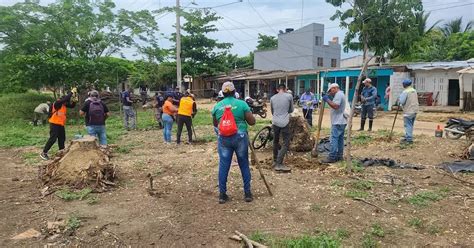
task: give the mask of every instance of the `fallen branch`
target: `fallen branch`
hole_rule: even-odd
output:
[[[355,197],[357,198],[352,198],[353,200],[360,201],[372,206],[377,208],[377,209],[381,210],[386,213],[389,213],[389,211],[375,204],[369,202],[362,198],[359,198]]]
[[[443,174],[443,175],[447,175],[457,180],[466,184],[471,187],[473,187],[474,185],[474,183],[460,178],[456,177],[453,172],[449,173],[443,170],[441,170],[445,173],[437,172]],[[437,169],[436,171],[438,171]]]
[[[238,235],[234,235],[230,237],[229,238],[233,240],[241,242],[242,241],[244,241],[247,248],[248,247],[264,248],[268,248],[268,247],[255,241],[251,240],[243,234],[238,231],[236,231],[234,232]]]
[[[253,246],[250,240],[251,239],[249,239],[243,234],[238,231],[235,231],[236,234],[240,237],[241,237],[245,244],[247,248],[253,248]]]

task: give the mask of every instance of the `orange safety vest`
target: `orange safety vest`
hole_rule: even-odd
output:
[[[193,110],[193,106],[194,102],[192,98],[190,97],[182,97],[179,104],[178,113],[179,115],[188,116],[192,116]]]
[[[66,120],[66,114],[67,110],[65,105],[63,104],[60,109],[56,111],[53,102],[52,107],[52,113],[53,113],[49,120],[50,123],[58,125],[65,126]]]

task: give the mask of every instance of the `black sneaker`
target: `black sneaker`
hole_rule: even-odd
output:
[[[229,199],[228,195],[225,193],[220,193],[219,198],[219,204],[223,204],[227,202]]]
[[[251,202],[253,201],[253,197],[251,192],[245,192],[245,199],[244,197],[245,202]]]
[[[42,152],[40,155],[40,157],[44,160],[49,160],[50,159],[47,153]]]

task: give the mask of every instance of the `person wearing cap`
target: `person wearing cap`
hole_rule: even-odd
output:
[[[325,159],[320,162],[324,163],[334,163],[343,159],[344,139],[344,134],[347,123],[347,119],[344,113],[346,102],[344,93],[340,89],[338,83],[334,83],[329,85],[328,94],[323,96],[322,100],[330,105],[331,124],[330,149],[329,156]],[[332,100],[331,100],[329,96],[332,96]]]
[[[290,141],[289,118],[289,114],[293,112],[294,109],[292,96],[286,92],[286,85],[281,83],[278,87],[278,93],[272,96],[270,100],[270,103],[272,115],[272,129],[274,133],[273,146],[273,167],[275,171],[280,172],[288,172],[292,169],[283,164],[284,158],[288,150]],[[283,139],[283,144],[280,148],[280,134]]]
[[[77,98],[72,96],[77,94],[77,89],[73,87],[73,90],[66,95],[58,99],[52,104],[50,112],[51,112],[49,120],[50,126],[50,136],[41,153],[40,156],[43,160],[49,160],[48,152],[57,139],[58,143],[59,151],[64,150],[65,146],[66,135],[65,128],[67,117],[67,108],[75,108]]]
[[[372,131],[372,128],[374,116],[374,110],[376,103],[377,91],[376,87],[372,86],[372,82],[370,78],[367,78],[363,81],[364,87],[361,94],[362,109],[361,112],[361,125],[359,131],[363,131],[364,129],[367,117],[368,115],[369,121],[369,125],[368,132]]]
[[[243,178],[244,194],[244,198],[246,202],[251,202],[253,198],[251,191],[251,175],[249,165],[248,149],[249,141],[247,130],[248,125],[255,125],[255,119],[248,105],[243,100],[235,99],[235,88],[233,82],[225,82],[222,86],[222,91],[224,95],[224,99],[217,103],[214,107],[211,113],[213,117],[213,124],[217,128],[224,113],[225,108],[230,106],[238,129],[237,133],[231,136],[226,136],[218,135],[218,142],[219,166],[218,178],[219,184],[219,203],[226,203],[229,199],[227,192],[227,181],[228,175],[231,165],[233,153],[235,153],[237,157],[239,167]]]
[[[197,112],[197,108],[196,103],[192,97],[191,96],[189,92],[186,92],[179,102],[179,105],[177,115],[177,144],[179,145],[181,141],[181,135],[184,124],[186,126],[188,137],[188,143],[192,143],[192,120],[193,119]]]
[[[164,127],[163,129],[163,133],[165,144],[170,144],[171,142],[171,133],[174,120],[174,116],[176,115],[177,111],[177,109],[173,102],[174,101],[173,96],[172,94],[168,94],[167,93],[165,102],[163,105],[163,113],[162,118]]]
[[[86,101],[79,112],[80,112],[80,115],[85,117],[85,123],[87,131],[89,135],[97,137],[101,146],[106,146],[107,144],[105,121],[110,115],[109,110],[105,103],[100,100],[98,91],[94,90],[90,92],[89,100]]]
[[[399,106],[403,107],[404,126],[405,130],[405,137],[399,142],[402,144],[413,144],[413,130],[414,124],[419,108],[418,96],[416,90],[412,87],[412,83],[411,79],[405,79],[402,83],[404,90],[400,95],[398,100]]]
[[[136,114],[133,108],[133,102],[131,99],[132,92],[132,88],[128,86],[128,89],[123,92],[122,95],[122,101],[124,113],[124,126],[127,131],[131,129],[136,129],[136,123],[135,118]]]
[[[310,88],[307,88],[305,92],[301,95],[300,99],[300,103],[302,104],[303,111],[303,115],[307,121],[310,127],[312,127],[312,115],[314,108],[314,106],[317,102],[317,100],[315,96],[311,91]]]

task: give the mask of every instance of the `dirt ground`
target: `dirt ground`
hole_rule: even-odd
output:
[[[338,230],[346,230],[348,234],[342,242],[344,246],[361,246],[363,237],[368,234],[375,223],[381,226],[385,234],[374,239],[380,246],[417,247],[427,246],[444,247],[471,247],[474,242],[474,188],[453,178],[433,167],[441,162],[454,160],[466,144],[463,140],[454,141],[434,138],[430,135],[417,136],[413,147],[402,147],[395,141],[389,143],[375,136],[368,144],[356,145],[353,153],[355,157],[393,158],[402,162],[426,166],[425,170],[395,169],[384,167],[370,167],[350,175],[345,174],[341,164],[327,166],[317,165],[306,153],[291,153],[287,159],[288,165],[294,169],[291,173],[281,174],[271,171],[268,164],[264,165],[264,172],[275,194],[270,198],[256,169],[252,168],[252,186],[255,198],[251,204],[243,201],[242,182],[238,166],[233,166],[229,175],[228,190],[232,201],[220,205],[217,201],[217,166],[218,160],[215,142],[190,145],[163,145],[161,130],[131,131],[119,143],[119,147],[126,147],[130,149],[114,151],[112,160],[119,168],[119,187],[108,192],[93,194],[99,199],[92,205],[83,200],[65,202],[54,194],[41,198],[36,166],[23,159],[22,154],[37,150],[30,148],[0,150],[0,220],[0,247],[26,247],[50,245],[57,246],[117,246],[198,247],[242,247],[239,243],[227,239],[236,229],[248,235],[258,232],[278,238],[293,237],[304,234],[334,233]],[[47,235],[46,226],[47,221],[64,220],[73,215],[81,221],[80,227],[72,234]],[[388,212],[348,197],[359,178],[374,185],[366,190],[366,201],[375,204]],[[442,192],[442,199],[431,201],[425,206],[414,205],[408,201],[415,195],[425,191]],[[10,238],[32,227],[42,233],[39,238],[16,240]],[[259,150],[257,156],[262,162],[271,160],[271,149]],[[148,194],[148,174],[153,175],[157,195]],[[209,127],[196,127],[198,136],[213,132]],[[464,180],[474,182],[473,173],[455,175]],[[417,226],[408,224],[417,218],[423,223]]]

